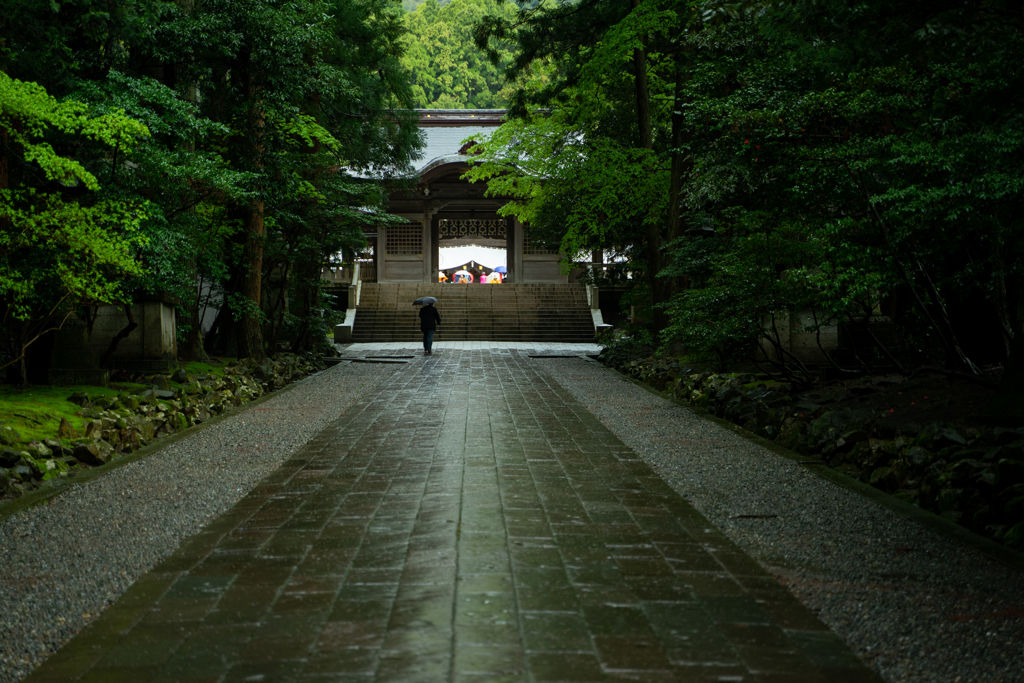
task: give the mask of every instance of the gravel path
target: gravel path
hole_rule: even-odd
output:
[[[0,683],[12,683],[22,678],[124,592],[138,578],[218,515],[223,513],[295,451],[334,420],[365,391],[397,370],[395,365],[345,364],[305,379],[279,395],[96,480],[0,523]]]
[[[713,523],[792,590],[866,662],[890,682],[985,683],[1024,681],[1024,576],[975,551],[955,543],[815,475],[794,462],[777,455],[627,381],[598,364],[575,359],[537,359],[537,363],[657,471]],[[776,517],[736,519],[740,515],[772,515]]]

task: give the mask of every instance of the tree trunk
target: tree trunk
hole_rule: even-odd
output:
[[[243,263],[244,273],[239,293],[249,300],[251,308],[243,313],[238,325],[238,356],[261,360],[265,358],[262,330],[259,313],[262,297],[264,218],[264,203],[262,199],[257,199],[247,208],[245,226],[246,241],[243,253]],[[249,122],[252,145],[250,152],[254,167],[261,171],[263,167],[265,116],[261,99],[261,89],[254,74],[250,71],[246,75],[248,97],[251,103]]]
[[[938,290],[923,264],[919,260],[916,267],[923,279],[933,307],[932,320],[935,329],[946,348],[950,364],[952,368],[976,375],[981,374],[978,368],[962,349],[946,307]]]
[[[652,322],[656,332],[667,327],[667,317],[664,310],[658,305],[665,302],[664,285],[657,277],[662,268],[661,250],[662,234],[656,222],[650,222],[646,229],[646,247],[648,264],[647,279],[651,294],[653,307],[652,312]],[[635,76],[635,92],[637,108],[637,120],[639,132],[639,144],[641,148],[653,150],[653,136],[650,109],[648,81],[646,71],[646,53],[642,45],[634,50],[633,57]],[[641,0],[630,0],[632,10],[639,6]]]
[[[684,228],[680,203],[684,182],[692,170],[692,160],[681,148],[690,141],[691,135],[684,129],[685,121],[682,113],[684,102],[683,94],[685,85],[689,77],[688,61],[677,56],[675,91],[673,101],[673,111],[671,119],[671,143],[672,147],[671,158],[667,236],[667,242],[671,244],[684,235]],[[682,278],[672,277],[667,283],[666,299],[670,300],[683,288]]]
[[[193,281],[198,281],[196,295],[189,303],[186,309],[190,328],[183,347],[178,355],[185,361],[200,361],[207,360],[207,355],[203,343],[203,339],[201,331],[203,309],[201,305],[203,284],[204,278],[198,273],[198,261],[194,252],[189,257],[189,272]],[[198,88],[193,80],[184,86],[184,98],[195,105],[199,105]],[[185,15],[191,15],[194,8],[194,0],[175,0]],[[190,138],[184,142],[184,150],[190,154],[196,151],[195,139]],[[177,68],[172,65],[170,80],[177,81]],[[189,214],[195,214],[195,206],[188,209]],[[175,87],[176,83],[166,83],[170,87]]]
[[[287,263],[280,271],[278,286],[278,295],[267,315],[271,326],[271,338],[268,347],[272,352],[277,350],[283,325],[285,314],[289,312],[291,307],[291,301],[287,294],[289,286],[289,267]]]
[[[634,49],[633,57],[635,74],[635,83],[640,144],[641,148],[653,149],[653,138],[647,74],[646,75],[646,53],[642,43],[641,47]],[[630,0],[632,11],[640,5],[640,0]]]
[[[206,358],[201,331],[201,309],[199,301],[199,294],[196,299],[189,301],[186,309],[190,327],[184,343],[179,352],[180,359],[187,361],[198,361]]]
[[[256,201],[248,213],[246,224],[247,237],[243,255],[243,266],[245,270],[239,292],[249,301],[254,309],[260,307],[262,296],[263,245],[264,226],[262,201]],[[260,318],[253,309],[242,313],[238,328],[238,356],[262,360],[265,356]]]

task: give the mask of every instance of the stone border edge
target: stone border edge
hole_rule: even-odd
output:
[[[0,523],[3,523],[17,514],[37,505],[42,504],[80,485],[84,485],[115,470],[155,454],[180,440],[211,427],[228,418],[242,414],[255,407],[333,368],[329,367],[248,402],[198,424],[160,439],[134,452],[116,459],[108,463],[88,470],[68,479],[58,480],[57,484],[36,489],[18,498],[0,504]]]
[[[917,522],[928,529],[975,550],[1004,565],[1020,572],[1024,572],[1024,554],[1001,545],[968,530],[947,519],[883,492],[827,466],[825,462],[816,460],[811,456],[803,456],[744,429],[740,426],[666,394],[593,359],[587,360],[653,394],[688,410],[701,418],[712,422],[778,455],[794,461],[825,480],[885,507],[902,516]]]

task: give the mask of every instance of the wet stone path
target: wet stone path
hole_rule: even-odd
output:
[[[521,350],[451,350],[399,368],[232,508],[132,586],[122,598],[32,674],[27,681],[141,682],[328,681],[751,681],[847,682],[877,680],[819,620],[671,489]]]

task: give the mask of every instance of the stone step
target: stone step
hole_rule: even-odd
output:
[[[439,334],[435,336],[435,341],[439,342],[456,341],[479,341],[483,342],[494,341],[521,342],[576,343],[594,343],[594,334],[586,334],[574,335],[570,334],[548,335],[516,334],[496,333],[481,335]],[[352,343],[409,342],[419,342],[422,338],[422,334],[418,332],[414,334],[400,334],[376,333],[365,335],[353,335]]]
[[[439,300],[437,307],[442,319],[437,335],[438,341],[512,341],[591,342],[594,335],[593,319],[587,301],[585,288],[581,285],[525,285],[505,284],[474,288],[469,286],[411,283],[369,283],[363,285],[352,339],[357,342],[392,341],[412,341],[420,339],[418,307],[412,305],[412,301],[423,296],[436,296]]]

